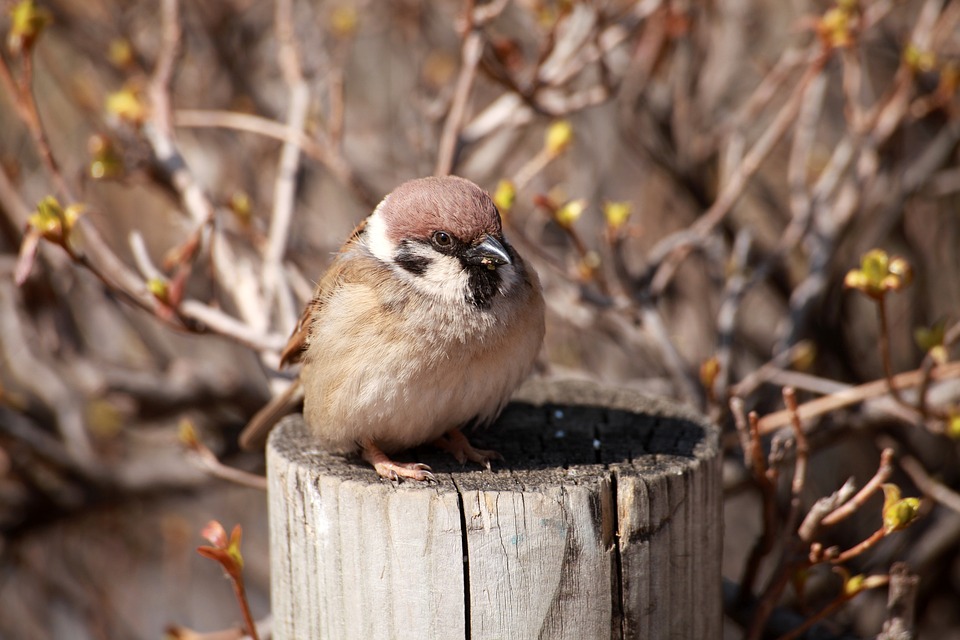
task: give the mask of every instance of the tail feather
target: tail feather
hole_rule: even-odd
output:
[[[271,400],[250,419],[239,438],[239,445],[246,450],[258,450],[264,447],[268,436],[273,427],[285,416],[296,411],[303,400],[303,389],[298,378],[282,393]]]

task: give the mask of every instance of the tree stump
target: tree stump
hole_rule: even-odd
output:
[[[693,411],[633,392],[571,382],[526,385],[490,430],[470,434],[477,446],[499,450],[506,459],[491,471],[460,465],[444,454],[425,448],[397,458],[431,464],[439,484],[393,483],[380,479],[364,462],[318,451],[300,415],[287,417],[272,434],[268,447],[273,635],[280,640],[370,638],[708,638],[721,636],[721,572],[722,505],[718,432]]]

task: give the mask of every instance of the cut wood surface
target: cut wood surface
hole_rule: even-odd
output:
[[[491,471],[460,465],[442,453],[424,447],[397,458],[430,463],[439,482],[390,484],[359,460],[328,454],[316,448],[300,415],[287,417],[271,436],[268,451],[274,637],[282,640],[322,638],[708,638],[721,636],[721,557],[722,515],[717,432],[693,411],[631,391],[605,388],[582,382],[528,384],[490,430],[469,434],[476,445],[501,451],[505,459]]]

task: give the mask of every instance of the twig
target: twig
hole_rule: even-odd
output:
[[[735,396],[749,396],[762,384],[770,381],[781,372],[783,367],[789,366],[795,359],[802,349],[808,348],[809,344],[799,343],[779,352],[770,360],[752,371],[738,382],[730,387],[730,395]],[[807,388],[801,384],[783,382],[778,385],[783,386],[792,386],[802,388]]]
[[[887,535],[887,531],[882,526],[868,537],[853,547],[837,555],[829,560],[834,564],[841,564],[861,554],[874,546]]]
[[[179,0],[163,0],[161,7],[161,50],[148,89],[152,106],[149,119],[143,124],[143,132],[150,143],[160,167],[168,176],[194,223],[206,231],[205,236],[210,236],[216,210],[191,172],[177,146],[172,126],[172,114],[170,102],[170,87],[173,65],[180,46]],[[214,268],[215,280],[229,293],[241,316],[256,334],[265,332],[264,311],[265,307],[259,285],[259,279],[249,262],[238,257],[221,233],[212,233],[211,253]]]
[[[174,112],[174,124],[179,127],[194,128],[224,128],[248,132],[297,145],[306,155],[320,163],[342,184],[348,187],[363,204],[372,209],[379,201],[378,197],[365,185],[359,181],[348,161],[341,155],[332,143],[325,145],[320,142],[331,142],[323,138],[322,132],[318,132],[319,142],[302,131],[293,130],[283,124],[258,115],[230,111],[214,110],[181,109]]]
[[[811,155],[816,135],[816,126],[820,117],[826,92],[827,80],[826,74],[820,74],[812,81],[799,110],[787,171],[787,178],[789,186],[789,199],[792,218],[778,245],[777,255],[778,259],[797,244],[809,226],[811,214],[811,198],[807,183]]]
[[[296,144],[304,153],[313,158],[319,160],[324,156],[323,148],[302,130],[293,129],[288,125],[259,115],[225,110],[177,109],[173,115],[175,126],[186,128],[223,128],[252,133],[287,143]]]
[[[157,61],[147,89],[151,107],[148,121],[143,126],[144,133],[153,148],[158,163],[169,174],[171,181],[181,196],[188,212],[196,224],[209,225],[214,215],[214,208],[189,170],[173,139],[173,121],[170,94],[174,63],[179,51],[181,36],[178,0],[161,0],[161,45]]]
[[[552,153],[550,149],[544,146],[533,156],[526,161],[515,173],[513,179],[514,184],[517,191],[524,189],[532,179],[544,169],[550,162],[559,157],[557,153]]]
[[[797,412],[797,402],[795,390],[786,386],[782,391],[784,400],[791,418],[791,423],[795,444],[795,454],[794,473],[791,484],[791,502],[790,511],[785,524],[786,530],[792,531],[796,528],[799,518],[801,502],[801,494],[805,483],[807,466],[809,454],[809,446]]]
[[[291,328],[296,323],[297,315],[292,296],[283,276],[282,262],[291,228],[296,188],[296,177],[300,161],[300,150],[297,144],[287,141],[283,146],[278,165],[274,188],[274,203],[263,261],[262,283],[264,290],[263,326],[270,326],[271,308],[278,308],[280,327]],[[303,77],[293,25],[292,8],[293,0],[278,0],[276,5],[275,30],[279,46],[278,57],[283,76],[290,92],[290,101],[287,114],[287,129],[303,132],[310,100],[309,88]]]
[[[752,594],[753,586],[757,578],[762,561],[772,551],[778,530],[777,516],[776,486],[773,479],[767,472],[767,467],[757,426],[757,414],[753,411],[749,415],[749,445],[743,454],[761,494],[763,527],[761,535],[755,542],[746,561],[741,579],[739,601],[744,604]]]
[[[56,424],[65,445],[75,462],[93,477],[98,477],[99,473],[95,454],[84,423],[81,401],[77,393],[64,382],[60,374],[32,352],[30,345],[36,344],[36,340],[29,339],[24,330],[24,325],[19,316],[16,290],[12,282],[0,280],[0,333],[3,337],[0,346],[5,352],[3,360],[11,373],[25,389],[36,395],[55,416]]]
[[[443,128],[440,140],[436,167],[434,171],[434,175],[448,175],[453,170],[459,131],[462,125],[468,100],[476,75],[477,68],[483,49],[483,41],[481,32],[473,26],[471,16],[469,29],[464,38],[461,50],[461,68],[448,115]],[[468,10],[468,15],[473,14]]]
[[[200,467],[215,477],[240,485],[264,491],[267,489],[267,482],[265,477],[222,464],[210,450],[205,447],[201,450],[193,452],[191,459],[197,462]]]
[[[730,408],[734,421],[737,434],[741,448],[745,466],[749,469],[752,464],[752,459],[749,454],[752,441],[750,428],[745,413],[744,402],[741,397],[735,396],[730,398],[729,403]]]
[[[733,347],[737,313],[746,291],[748,282],[746,274],[748,258],[753,237],[749,231],[741,230],[736,237],[730,259],[730,274],[726,283],[716,322],[717,341],[716,354],[719,371],[719,376],[713,387],[717,397],[721,399],[727,395],[733,360]]]
[[[905,563],[897,562],[890,569],[890,587],[887,606],[888,616],[883,626],[881,633],[877,636],[877,640],[912,640],[916,637],[915,630],[915,607],[919,583],[919,577],[911,572]]]
[[[960,514],[960,494],[934,479],[926,470],[922,464],[910,455],[902,455],[898,458],[900,467],[904,470],[914,483],[923,493],[934,501]]]
[[[704,391],[693,373],[689,368],[681,355],[664,323],[659,311],[650,299],[645,299],[640,302],[638,311],[644,328],[653,336],[664,358],[665,363],[686,398],[697,405],[702,407],[705,402]]]
[[[859,591],[853,594],[842,592],[838,595],[825,606],[815,613],[807,616],[803,623],[796,628],[778,638],[778,640],[794,640],[798,638],[814,625],[840,609],[856,595],[861,592]],[[889,583],[889,579],[885,576],[871,576],[868,589],[878,588]]]
[[[72,190],[65,179],[54,156],[34,98],[32,86],[33,74],[32,52],[26,51],[22,59],[21,82],[16,82],[4,57],[0,54],[0,84],[7,95],[11,97],[14,106],[21,120],[26,126],[42,161],[50,175],[61,198],[71,202],[75,201]]]
[[[129,235],[129,243],[134,260],[140,272],[146,280],[157,279],[164,280],[164,275],[155,265],[149,255],[142,233],[138,230],[132,230]]]
[[[601,103],[610,98],[617,83],[609,78],[603,57],[624,42],[643,20],[636,19],[628,29],[621,24],[614,24],[596,33],[596,43],[578,52],[583,41],[581,32],[572,35],[579,37],[573,48],[575,56],[560,50],[566,48],[557,46],[542,60],[532,83],[522,83],[504,70],[498,69],[491,73],[507,90],[480,112],[464,127],[459,138],[463,144],[475,142],[495,132],[500,132],[529,124],[538,114],[558,118]],[[570,83],[593,61],[601,65],[599,82],[571,94],[564,93],[559,86],[564,83]],[[481,9],[494,8],[498,14],[508,2],[504,0],[495,0],[475,10],[478,17]],[[579,3],[575,8],[575,12],[597,11]],[[545,66],[550,68],[544,76],[542,70]],[[555,51],[558,58],[551,59]]]
[[[240,525],[236,525],[232,530],[229,540],[223,527],[220,523],[214,520],[209,522],[202,532],[204,537],[211,542],[212,546],[203,546],[196,548],[199,554],[220,564],[225,574],[231,581],[244,620],[245,630],[254,640],[259,640],[258,630],[251,613],[245,589],[245,583],[243,577],[243,561],[240,546],[242,531]]]
[[[881,296],[875,300],[880,326],[880,331],[878,345],[880,352],[883,369],[888,385],[888,389],[892,397],[900,404],[913,407],[904,401],[897,386],[894,381],[893,367],[890,350],[890,330],[887,316],[885,296]],[[925,374],[924,379],[929,378]]]
[[[819,524],[826,526],[833,526],[851,515],[860,508],[875,493],[881,489],[882,485],[888,481],[893,471],[893,449],[885,448],[881,453],[879,466],[875,474],[861,489],[853,498],[824,517]]]
[[[828,395],[851,389],[853,385],[835,381],[831,379],[791,370],[778,369],[771,366],[765,373],[767,377],[766,382],[773,385],[781,386],[790,386],[799,390],[809,391],[821,395]],[[787,353],[790,351],[780,352]]]
[[[808,512],[797,531],[799,539],[807,543],[811,543],[822,523],[823,518],[835,511],[852,497],[856,491],[856,487],[853,478],[849,478],[838,490],[829,496],[818,499]]]
[[[647,276],[642,281],[649,277],[651,294],[656,296],[662,293],[670,280],[660,273],[671,273],[674,268],[672,261],[683,251],[692,246],[699,245],[710,231],[721,222],[739,198],[750,179],[786,132],[794,124],[806,91],[813,80],[820,75],[828,58],[819,54],[811,63],[797,84],[797,88],[768,127],[745,155],[723,186],[715,201],[703,215],[689,228],[671,235],[658,242],[650,252]]]
[[[887,379],[883,378],[804,403],[798,407],[798,414],[801,420],[808,420],[855,403],[887,393],[889,383]],[[788,411],[782,410],[762,417],[760,421],[761,433],[765,435],[772,432],[789,423],[790,415]],[[894,375],[892,379],[895,386],[901,390],[919,385],[924,375],[922,368]],[[952,362],[934,368],[930,375],[933,380],[943,380],[960,376],[960,362]]]
[[[207,328],[217,333],[230,338],[255,350],[265,354],[273,353],[278,355],[286,342],[286,338],[283,334],[262,332],[216,308],[199,301],[190,299],[182,301],[176,310],[181,316],[201,323],[201,328]]]

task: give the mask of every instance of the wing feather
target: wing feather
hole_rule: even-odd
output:
[[[280,368],[299,362],[310,344],[312,320],[321,310],[340,277],[341,270],[339,264],[345,254],[354,248],[366,226],[367,221],[363,220],[353,231],[348,239],[319,283],[310,302],[306,305],[289,339],[280,356]]]

